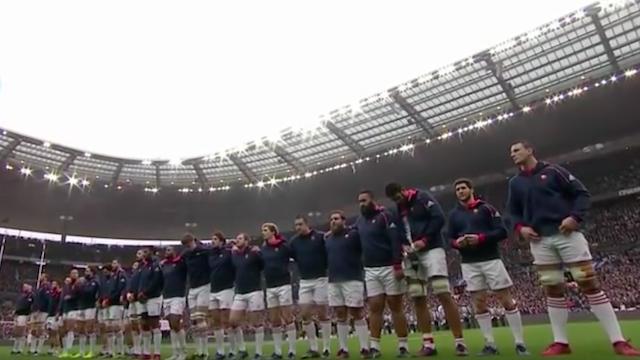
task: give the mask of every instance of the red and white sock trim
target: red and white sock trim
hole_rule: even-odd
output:
[[[491,314],[487,312],[488,313],[483,313],[477,314],[475,315],[476,319],[480,319],[489,318],[491,317]]]
[[[599,305],[606,304],[610,302],[608,298],[604,292],[600,291],[599,293],[595,294],[587,294],[586,296],[588,301],[590,305]]]
[[[510,315],[519,313],[519,309],[517,308],[512,310],[507,310],[506,309],[505,314]]]
[[[547,297],[547,306],[553,308],[566,309],[567,307],[566,300],[563,296],[563,298],[555,298]]]

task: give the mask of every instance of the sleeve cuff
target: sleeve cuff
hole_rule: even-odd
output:
[[[514,230],[516,233],[516,234],[520,235],[520,233],[523,226],[524,228],[524,224],[518,223],[517,223],[514,228]]]
[[[478,234],[478,240],[479,244],[481,244],[485,243],[487,239],[486,234],[482,233],[480,234]]]
[[[421,248],[426,248],[428,241],[426,237],[424,237],[414,241],[414,246],[418,244],[419,244],[423,247]]]
[[[452,239],[451,242],[451,246],[456,249],[460,249],[459,245],[458,244],[457,239]]]
[[[393,270],[394,270],[398,271],[403,269],[402,264],[403,263],[397,263],[393,264]]]

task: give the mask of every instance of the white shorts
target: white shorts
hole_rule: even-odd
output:
[[[48,316],[49,315],[45,312],[34,312],[36,313],[31,313],[30,316],[29,321],[33,323],[45,323]]]
[[[48,330],[57,331],[61,324],[61,320],[56,318],[57,317],[47,317],[46,323],[46,327]]]
[[[81,310],[75,310],[73,311],[69,311],[67,315],[67,320],[71,320],[75,321],[82,320],[83,311]]]
[[[99,308],[97,312],[97,318],[98,322],[103,323],[106,319],[107,314],[107,310],[102,308]]]
[[[364,283],[361,281],[344,281],[346,282],[332,283],[328,283],[328,294],[329,306],[332,307],[345,306],[355,308],[360,308],[364,307]]]
[[[82,317],[81,319],[85,321],[95,321],[96,319],[96,308],[88,308],[90,309],[86,309],[82,310]]]
[[[372,297],[384,294],[393,296],[402,294],[406,292],[405,282],[395,278],[394,273],[393,266],[386,266],[380,267],[365,268],[365,279],[367,296]]]
[[[139,302],[136,301],[129,304],[129,310],[128,314],[130,318],[139,318],[138,307]]]
[[[415,278],[426,281],[433,277],[439,276],[440,277],[448,277],[448,267],[445,250],[442,248],[437,248],[417,253],[419,265],[417,274],[411,267],[409,260],[405,259],[404,265],[406,274],[408,277]]]
[[[138,301],[135,304],[136,309],[136,313],[138,317],[139,316],[142,314],[147,312],[147,310],[146,303],[145,303]]]
[[[283,306],[290,306],[293,304],[292,289],[292,285],[283,285],[278,287],[266,289],[266,295],[267,309],[275,308]]]
[[[587,240],[581,232],[573,232],[567,236],[560,234],[546,237],[542,237],[539,241],[530,241],[530,247],[535,265],[549,265],[573,263],[592,260],[592,258]]]
[[[181,316],[184,314],[185,306],[186,301],[184,297],[171,297],[173,298],[164,299],[163,304],[163,313],[165,317],[171,315],[177,315]]]
[[[15,317],[15,322],[16,326],[23,327],[27,325],[29,317],[28,315],[19,315]]]
[[[210,285],[206,284],[197,288],[193,288],[189,289],[188,294],[188,301],[189,309],[192,310],[197,307],[202,308],[208,308],[210,300]]]
[[[234,289],[227,289],[210,294],[209,310],[227,310],[231,309],[233,303],[234,297]]]
[[[328,277],[321,277],[321,278],[305,280],[303,279],[300,280],[299,291],[299,298],[298,303],[302,305],[308,305],[312,304],[319,305],[326,305],[328,302]]]
[[[264,310],[265,306],[264,301],[263,292],[260,290],[245,294],[235,294],[231,310],[240,311],[247,311],[251,312]]]
[[[147,299],[145,303],[143,304],[145,309],[145,314],[146,312],[148,316],[153,317],[158,317],[161,315],[162,311],[163,300],[162,296],[158,296],[158,297]]]
[[[511,287],[513,284],[511,279],[501,259],[495,259],[493,260],[471,263],[462,263],[461,266],[463,278],[465,280],[467,290],[471,292],[485,290],[499,290]]]
[[[107,320],[113,321],[122,319],[124,308],[122,305],[113,305],[108,307]]]

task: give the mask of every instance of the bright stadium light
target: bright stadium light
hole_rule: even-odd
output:
[[[85,157],[89,158],[93,155],[91,153],[87,152],[85,152],[84,155]]]
[[[259,188],[263,188],[265,185],[266,184],[262,181],[260,181],[256,183],[256,186]]]
[[[67,182],[69,185],[74,186],[78,185],[79,179],[75,177],[75,174],[68,178]]]
[[[142,160],[141,163],[143,165],[150,165],[152,164],[151,160]]]
[[[47,172],[44,176],[44,179],[48,180],[50,182],[57,182],[59,177],[59,176],[52,172],[48,173]]]
[[[43,145],[45,148],[49,148],[51,145],[52,144],[48,142],[44,142]]]
[[[81,185],[81,186],[85,187],[90,185],[90,183],[87,179],[83,179],[83,181],[82,179],[80,183]]]
[[[0,37],[2,56],[2,75],[8,85],[0,93],[0,123],[8,128],[32,137],[92,153],[135,159],[186,159],[235,148],[287,127],[313,129],[320,125],[319,116],[382,92],[378,100],[390,101],[386,90],[415,79],[411,84],[437,82],[430,73],[450,74],[456,71],[451,64],[459,61],[462,68],[471,55],[500,44],[506,52],[514,43],[508,39],[528,32],[557,17],[573,14],[590,0],[541,0],[523,10],[521,2],[505,1],[489,5],[485,2],[413,1],[407,6],[389,6],[386,2],[326,0],[320,7],[305,7],[295,0],[271,2],[249,0],[253,10],[247,14],[245,2],[196,2],[187,7],[177,2],[135,1],[115,1],[106,9],[96,2],[83,2],[79,9],[75,3],[36,0],[37,8],[30,2],[17,1],[0,12],[0,33],[21,33],[20,42],[14,37]],[[391,44],[398,49],[412,49],[411,56],[399,56],[395,51],[380,51],[380,44]],[[198,45],[211,42],[211,34],[224,34],[216,38],[216,47]],[[364,35],[354,47],[354,28]],[[457,27],[443,14],[455,14]],[[154,16],[146,16],[150,7],[154,8]],[[351,107],[351,114],[360,114],[357,108]],[[282,36],[284,29],[297,29]],[[415,48],[417,42],[430,45]],[[165,26],[168,18],[174,26]],[[361,16],[364,7],[368,16]]]
[[[27,167],[23,167],[20,169],[20,173],[25,176],[30,176],[32,173],[32,169],[31,169]]]

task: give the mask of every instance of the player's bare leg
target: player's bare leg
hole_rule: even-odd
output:
[[[313,304],[301,304],[300,309],[300,318],[301,316],[303,330],[305,331],[309,344],[309,349],[302,359],[316,358],[320,357],[318,350],[318,345],[317,341],[315,325],[313,321],[313,317],[315,305]]]
[[[589,303],[592,312],[599,321],[601,325],[607,334],[616,354],[627,356],[640,356],[640,352],[632,347],[623,337],[619,322],[610,301],[607,296],[601,289],[592,261],[584,261],[568,264],[567,266],[580,289],[585,295]]]
[[[338,336],[339,350],[336,357],[340,358],[349,358],[348,347],[348,335],[349,333],[348,316],[347,306],[336,306],[338,307],[333,307],[333,311],[336,318],[337,324],[337,334]]]
[[[412,297],[418,330],[422,333],[422,346],[419,352],[419,356],[433,356],[437,354],[437,352],[432,332],[432,319],[429,306],[426,295],[419,294],[421,295],[414,294]],[[422,294],[426,294],[426,288]],[[422,284],[424,287],[426,284]]]
[[[224,329],[222,322],[221,310],[216,309],[209,311],[209,316],[211,327],[213,330],[214,337],[216,345],[216,359],[223,359],[226,354],[225,348]]]
[[[406,317],[404,313],[403,304],[404,295],[390,295],[386,297],[386,302],[390,310],[395,333],[398,339],[399,356],[404,356],[408,354],[408,346],[407,342],[408,332],[408,326]],[[380,323],[380,330],[382,326],[382,320]]]
[[[239,358],[243,358],[246,357],[246,349],[243,348],[245,344],[241,340],[242,325],[245,320],[245,310],[235,310],[231,309],[229,313],[229,329],[230,337],[234,337],[237,344]]]
[[[249,317],[250,321],[253,325],[255,333],[255,358],[258,359],[262,358],[263,353],[264,337],[264,332],[263,311],[249,311]]]
[[[329,316],[329,307],[325,304],[315,305],[315,312],[318,320],[320,324],[321,332],[323,347],[322,357],[326,358],[330,357],[330,346],[332,327],[331,320]]]
[[[380,356],[380,340],[383,323],[383,316],[386,300],[386,294],[381,294],[373,297],[368,297],[367,301],[369,314],[368,314],[370,337],[370,345],[372,353],[372,356],[376,357]]]
[[[293,310],[292,306],[283,306],[279,308],[281,313],[281,318],[285,326],[289,348],[288,351],[288,355],[289,359],[295,358],[296,354],[297,332]]]
[[[348,307],[349,316],[353,319],[355,331],[359,341],[360,349],[360,353],[363,358],[369,358],[370,353],[369,348],[369,336],[368,329],[366,321],[364,317],[364,308],[360,308]]]
[[[488,296],[487,291],[483,290],[471,292],[471,297],[475,312],[475,316],[484,338],[485,344],[480,355],[486,356],[487,355],[497,355],[498,351],[495,342],[492,326],[492,319],[487,304]]]
[[[459,310],[457,305],[452,296],[450,290],[449,281],[447,277],[435,276],[429,279],[433,290],[444,310],[446,320],[455,339],[456,354],[460,356],[466,356],[468,352],[464,343],[462,327]]]

